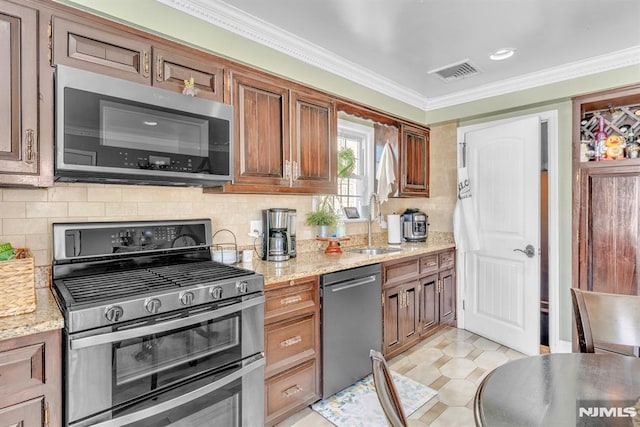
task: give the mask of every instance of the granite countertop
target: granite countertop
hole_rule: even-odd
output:
[[[453,242],[430,242],[424,243],[404,243],[400,245],[382,245],[380,246],[400,248],[398,252],[376,255],[366,255],[345,251],[341,254],[334,254],[328,255],[323,252],[304,253],[293,259],[282,262],[269,262],[254,258],[252,262],[239,264],[240,267],[252,270],[263,275],[265,280],[265,286],[280,282],[287,281],[314,275],[324,274],[356,267],[371,264],[439,251],[456,247]]]
[[[36,310],[33,312],[14,316],[0,317],[0,339],[5,339],[19,337],[41,332],[64,328],[64,319],[49,288],[36,288]]]

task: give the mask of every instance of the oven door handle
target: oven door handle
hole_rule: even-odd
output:
[[[157,333],[161,333],[199,323],[205,321],[216,319],[245,309],[259,305],[264,304],[265,300],[264,294],[240,303],[234,304],[203,313],[199,313],[194,315],[158,323],[152,325],[135,328],[79,338],[70,338],[70,348],[74,350],[141,337]]]
[[[92,425],[95,427],[115,427],[130,424],[150,417],[186,404],[216,390],[221,388],[242,377],[252,371],[265,365],[265,357],[261,358],[247,365],[227,376],[200,388],[186,393],[178,397],[169,400],[160,404],[129,414],[117,418],[102,422]]]

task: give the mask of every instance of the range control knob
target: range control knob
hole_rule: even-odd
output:
[[[180,294],[180,300],[181,304],[185,306],[189,306],[193,304],[195,297],[194,293],[189,291],[185,291]]]
[[[222,287],[216,286],[218,287],[213,287],[210,289],[210,293],[211,297],[215,300],[221,299],[223,295],[223,291]]]
[[[237,282],[236,285],[236,290],[238,294],[243,294],[247,292],[248,284],[246,281],[241,281],[243,282]]]
[[[112,322],[116,322],[120,320],[122,317],[124,313],[123,307],[116,305],[113,306],[108,306],[105,310],[105,317],[108,321]]]
[[[153,314],[157,314],[159,311],[162,305],[160,300],[156,298],[150,298],[146,300],[145,301],[145,308],[149,313]]]

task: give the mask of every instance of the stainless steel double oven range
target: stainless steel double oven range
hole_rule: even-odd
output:
[[[264,417],[264,362],[263,346],[264,278],[251,271],[211,261],[211,222],[206,220],[53,224],[54,250],[53,279],[55,295],[65,317],[63,356],[65,423],[73,427],[94,426],[262,426]]]

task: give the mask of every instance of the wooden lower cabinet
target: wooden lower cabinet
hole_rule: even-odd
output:
[[[320,395],[320,340],[318,275],[295,280],[267,285],[265,292],[265,353],[266,357],[265,378],[265,425],[273,425],[319,399]]]
[[[0,426],[21,426],[25,427],[46,426],[56,427],[61,425],[61,357],[60,330],[40,333],[0,341]]]
[[[419,303],[418,299],[419,291],[419,286],[418,282],[412,282],[407,284],[395,286],[388,289],[383,290],[383,296],[384,302],[383,311],[384,349],[386,353],[398,353],[413,345],[419,337]]]
[[[383,263],[383,349],[385,357],[392,357],[406,350],[417,343],[421,339],[431,335],[443,325],[455,326],[456,309],[455,253],[452,249],[435,253]]]

